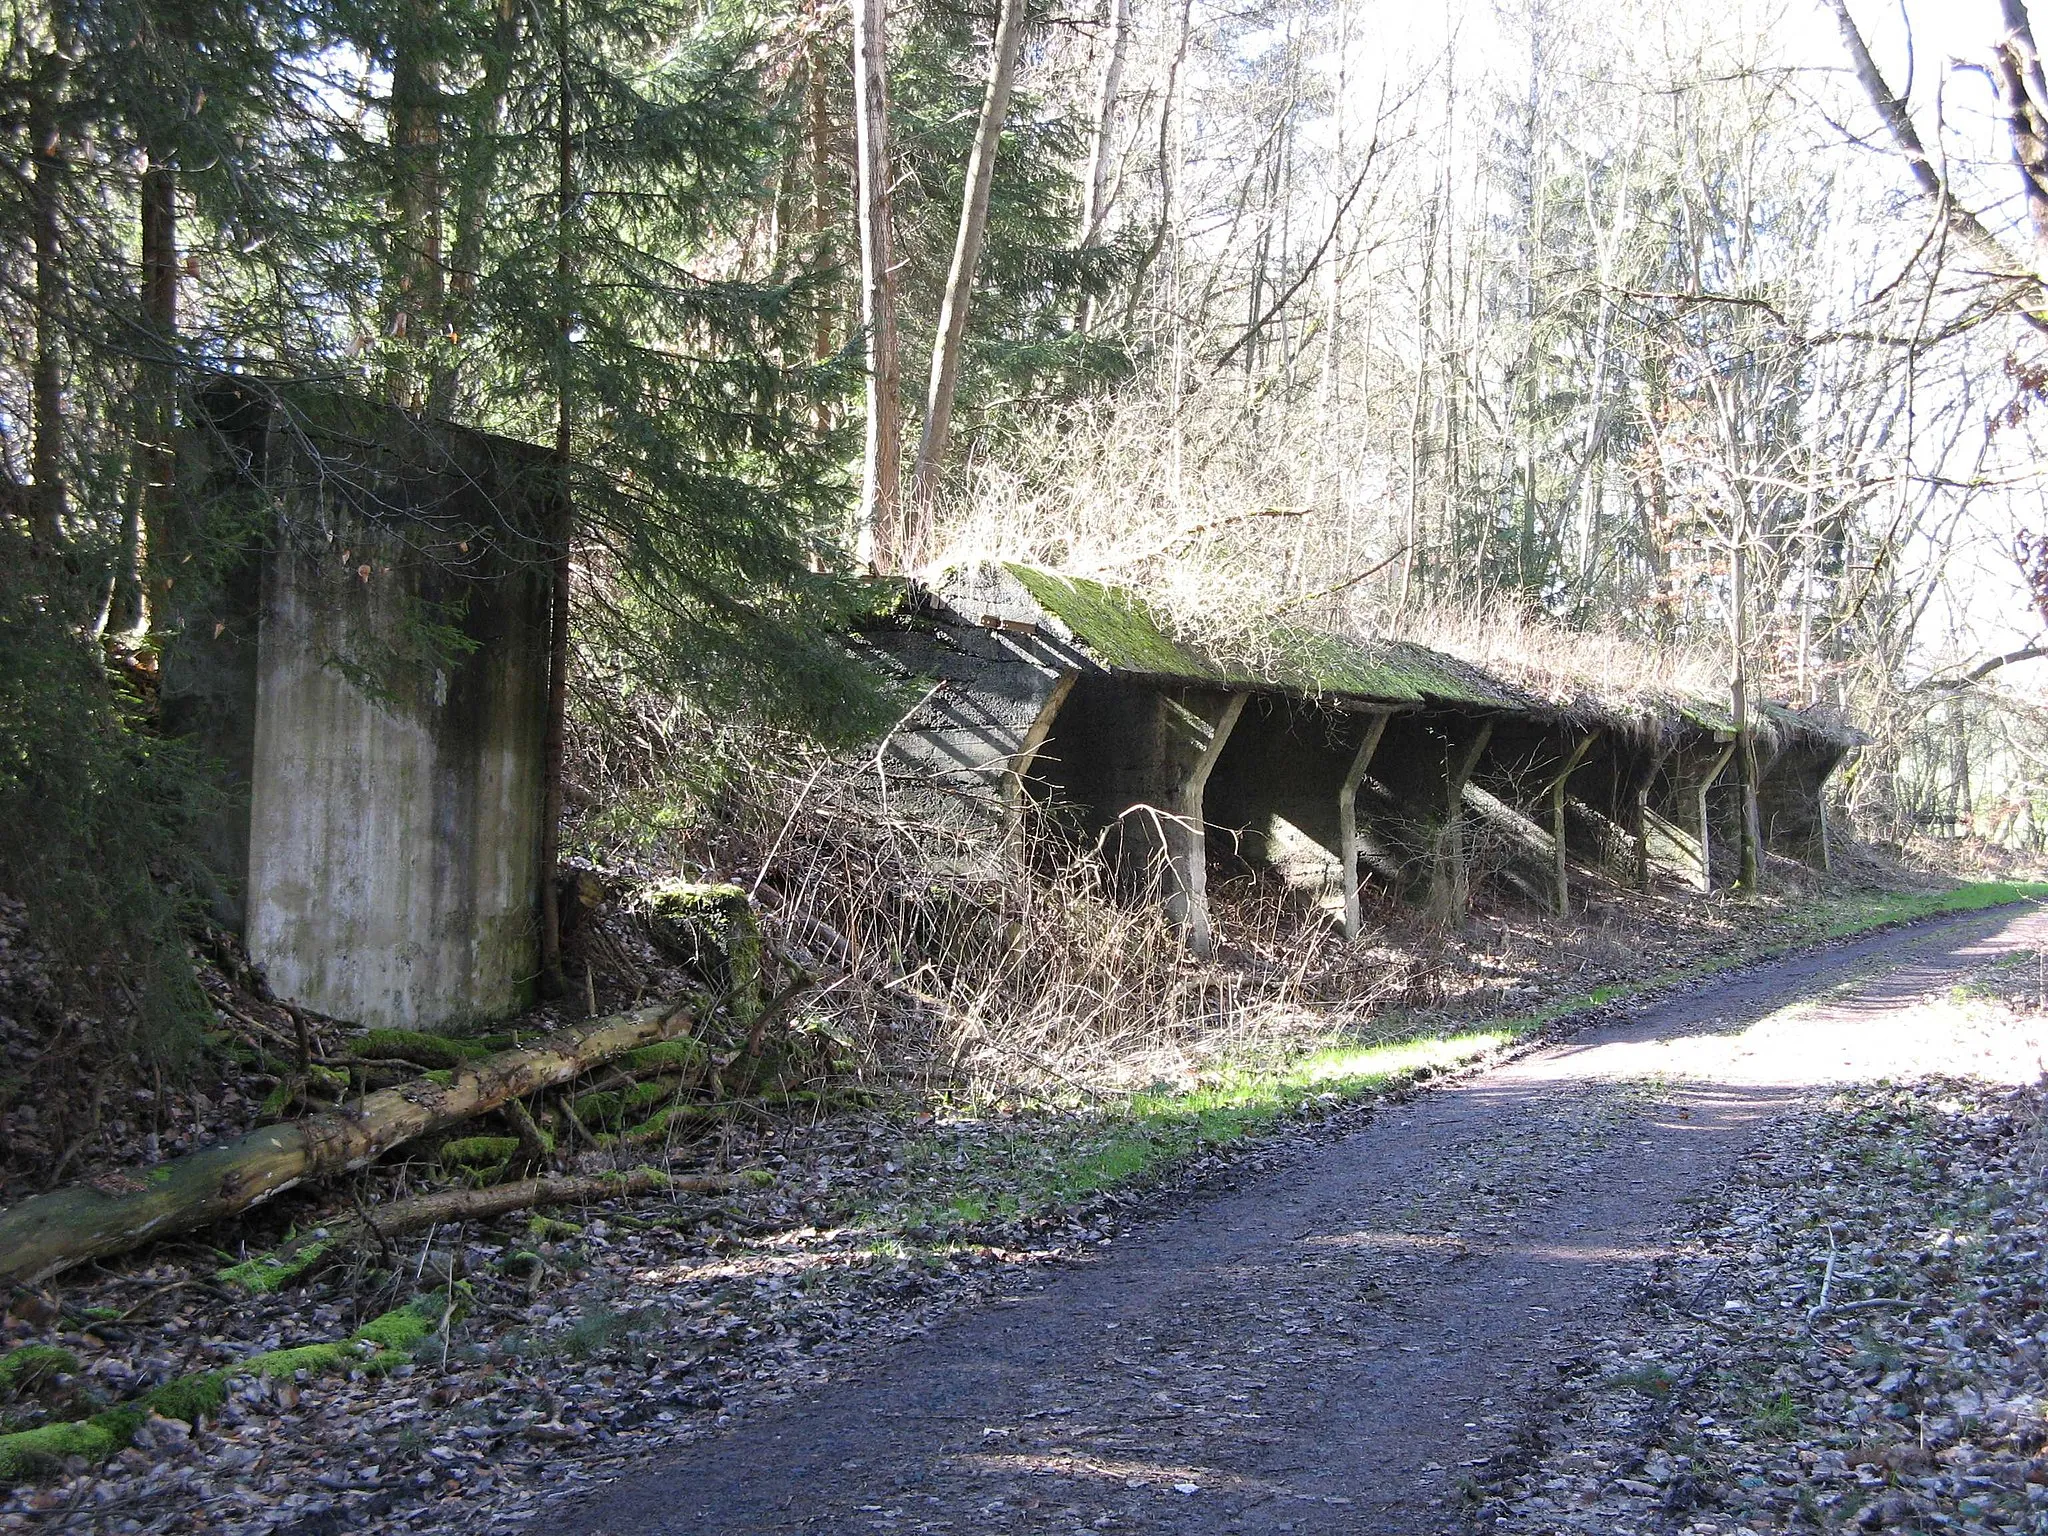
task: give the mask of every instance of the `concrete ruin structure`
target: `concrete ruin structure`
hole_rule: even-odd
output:
[[[158,617],[169,636],[160,672],[164,724],[219,766],[220,805],[203,832],[217,920],[238,932],[280,998],[358,1024],[432,1029],[519,1011],[536,978],[552,575],[567,529],[555,463],[546,451],[334,395],[220,380],[198,392],[180,454],[181,504],[196,515],[172,540],[229,537],[232,558],[194,563],[215,579],[167,582]],[[1270,875],[1314,896],[1356,937],[1374,891],[1452,915],[1481,880],[1563,913],[1586,880],[1645,886],[1660,872],[1709,891],[1732,879],[1744,800],[1730,770],[1735,724],[1714,700],[1668,698],[1633,709],[1546,700],[1425,647],[1278,627],[1228,661],[1174,636],[1135,593],[1020,566],[985,566],[918,588],[861,628],[853,643],[916,691],[902,722],[854,771],[874,774],[881,809],[917,832],[927,857],[1009,867],[1032,804],[1069,836],[1097,845],[1129,898],[1157,901],[1198,952],[1211,947],[1211,876]],[[1757,816],[1769,850],[1823,868],[1830,857],[1824,790],[1857,735],[1806,713],[1759,707]]]
[[[214,527],[240,520],[239,553],[216,584],[168,595],[172,635],[161,666],[164,723],[218,765],[222,796],[205,834],[215,918],[242,935],[277,996],[322,1014],[366,1024],[428,1029],[513,1013],[530,1001],[537,963],[542,794],[553,562],[565,529],[553,462],[546,451],[338,396],[222,381],[201,392],[180,451],[183,499]]]
[[[1660,872],[1707,892],[1734,880],[1742,814],[1735,723],[1720,702],[1683,696],[1627,708],[1543,700],[1449,656],[1403,642],[1366,643],[1318,632],[1278,628],[1229,663],[1175,637],[1135,593],[1014,564],[954,572],[862,638],[924,692],[879,753],[886,802],[904,817],[953,831],[960,846],[1004,847],[1030,800],[1049,806],[1081,837],[1096,840],[1130,892],[1158,899],[1198,953],[1212,943],[1206,893],[1211,870],[1268,872],[1321,898],[1354,938],[1361,932],[1365,881],[1443,913],[1462,912],[1475,871],[1556,912],[1569,911],[1575,880],[1644,887]],[[1814,714],[1763,704],[1753,720],[1761,836],[1765,849],[1823,870],[1830,859],[1824,788],[1859,735]]]

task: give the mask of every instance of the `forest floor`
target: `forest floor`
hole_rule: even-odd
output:
[[[624,1202],[427,1241],[402,1256],[420,1288],[457,1284],[466,1302],[399,1368],[236,1382],[223,1412],[199,1425],[154,1417],[113,1461],[72,1465],[0,1502],[0,1529],[281,1532],[511,1529],[540,1518],[566,1530],[1449,1530],[1474,1517],[1519,1530],[1653,1528],[1722,1475],[1771,1489],[1784,1436],[1713,1459],[1670,1437],[1685,1411],[1725,1437],[1715,1378],[1672,1366],[1674,1389],[1599,1364],[1695,1353],[1693,1312],[1656,1303],[1719,1250],[1686,1213],[1763,1144],[1811,1185],[1817,1146],[1881,1102],[1839,1098],[1842,1084],[1936,1069],[1992,1082],[2034,1082],[2041,1019],[1986,992],[1966,1006],[1924,1002],[2048,942],[2048,917],[1953,917],[1754,966],[1657,1002],[1607,1002],[1608,1021],[1515,1057],[1514,1041],[1564,1014],[1564,1000],[1520,1017],[1357,1052],[1244,1093],[1183,1096],[1177,1112],[1115,1119],[943,1124],[875,1114],[733,1132],[719,1157],[776,1167],[775,1187],[734,1199]],[[60,1310],[16,1309],[9,1337],[76,1357],[39,1390],[100,1392],[358,1328],[365,1309],[341,1284],[264,1299],[226,1298],[188,1254],[67,1284]],[[1945,1134],[1953,1101],[2003,1124],[2032,1115],[2032,1099],[1972,1086],[1929,1093],[1928,1135]],[[1840,1510],[1876,1508],[1899,1474],[1855,1470],[1890,1420],[1843,1445]],[[1811,1222],[1771,1238],[1783,1290],[1815,1241]],[[1813,1423],[1795,1369],[1764,1421]],[[1760,1367],[1723,1340],[1732,1392],[1749,1392]],[[1803,929],[1808,938],[1874,914],[1835,911]],[[1418,1079],[1454,1066],[1467,1074],[1417,1096]],[[1717,1338],[1761,1307],[1712,1317]],[[1786,1005],[1847,986],[1821,1008]]]

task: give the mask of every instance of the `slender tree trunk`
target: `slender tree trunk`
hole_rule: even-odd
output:
[[[1127,330],[1134,321],[1143,296],[1146,278],[1163,250],[1171,228],[1175,170],[1172,152],[1172,126],[1179,74],[1188,51],[1191,34],[1190,21],[1193,0],[1182,0],[1175,51],[1169,64],[1161,97],[1158,142],[1158,164],[1160,180],[1160,211],[1152,236],[1133,269],[1122,320]]]
[[[952,261],[940,309],[904,541],[904,564],[915,566],[929,555],[939,481],[947,448],[976,273],[985,238],[992,180],[1024,29],[1025,0],[1004,0],[994,40],[990,77],[969,158],[963,204]]]
[[[2021,172],[2024,196],[2036,250],[2037,270],[2048,247],[2048,85],[2024,0],[2003,0],[2002,11],[2007,30],[1996,51],[2008,121],[2009,142],[2015,163]]]
[[[809,40],[806,55],[805,118],[810,203],[810,229],[818,262],[828,269],[836,265],[837,246],[831,210],[832,171],[831,132],[828,92],[829,46],[820,0],[811,0]],[[822,362],[833,354],[834,318],[831,305],[821,293],[814,319],[812,360]],[[829,407],[821,400],[816,409],[820,431],[829,423]]]
[[[1754,894],[1759,888],[1761,855],[1757,792],[1758,771],[1753,730],[1749,712],[1748,639],[1748,578],[1747,519],[1738,521],[1733,558],[1732,602],[1733,608],[1732,640],[1734,653],[1731,674],[1732,710],[1735,725],[1737,772],[1741,799],[1740,870],[1738,882],[1743,891]]]
[[[136,412],[136,438],[130,495],[124,511],[121,545],[109,603],[108,626],[122,632],[138,631],[146,620],[143,573],[148,550],[161,548],[176,471],[172,443],[175,415],[178,278],[175,171],[166,155],[152,154],[139,184],[139,210],[141,319],[150,351],[141,364]]]
[[[31,536],[38,554],[53,556],[62,551],[69,499],[64,468],[65,404],[63,387],[65,307],[67,286],[62,225],[62,185],[65,173],[58,109],[70,71],[61,35],[54,50],[41,61],[28,113],[32,167],[29,199],[34,251],[33,334],[34,354],[31,369]]]
[[[1329,243],[1328,288],[1326,298],[1324,347],[1320,385],[1322,405],[1334,428],[1334,412],[1340,403],[1343,280],[1346,259],[1343,224],[1347,210],[1344,194],[1333,186],[1333,213]],[[1350,43],[1350,0],[1337,0],[1337,66],[1333,163],[1340,185],[1348,169],[1346,131],[1349,103],[1348,59]]]
[[[1109,30],[1107,56],[1096,105],[1078,243],[1087,248],[1100,243],[1108,207],[1109,176],[1115,116],[1127,54],[1131,19],[1130,0],[1105,0]]]
[[[544,771],[541,870],[541,983],[548,995],[560,996],[567,990],[562,960],[558,875],[566,738],[571,581],[571,544],[575,519],[571,491],[573,461],[572,398],[575,312],[571,294],[574,197],[574,152],[569,45],[568,0],[557,0],[557,145],[556,269],[558,345],[555,456],[559,495],[564,499],[559,532],[562,544],[554,562],[551,595],[549,685],[544,736]]]
[[[401,347],[390,385],[394,401],[406,410],[423,410],[429,397],[446,326],[443,250],[443,192],[441,71],[429,34],[434,21],[427,0],[410,0],[406,8],[407,29],[394,54],[391,81],[391,137],[394,160],[394,212],[398,228],[397,306],[392,329]]]
[[[835,271],[839,264],[840,243],[833,210],[836,177],[829,95],[831,38],[823,0],[808,0],[804,111],[809,201],[809,228],[814,263],[822,270]],[[833,292],[822,286],[816,292],[812,323],[811,358],[821,364],[832,356],[836,343],[837,315]],[[834,414],[833,404],[821,394],[812,407],[813,426],[822,435],[830,429]]]
[[[1426,218],[1419,316],[1417,323],[1417,370],[1408,423],[1408,471],[1404,515],[1404,539],[1396,611],[1397,619],[1406,617],[1415,589],[1419,560],[1422,484],[1427,458],[1425,412],[1429,383],[1429,361],[1433,343],[1433,299],[1441,199],[1433,198]]]
[[[1131,0],[1105,0],[1109,30],[1107,52],[1094,118],[1079,229],[1079,246],[1086,250],[1101,245],[1108,211],[1110,162],[1113,148],[1113,133],[1131,29]],[[1084,297],[1077,314],[1077,329],[1086,332],[1094,320],[1095,299]]]
[[[886,16],[884,0],[853,0],[853,61],[855,96],[858,216],[862,263],[862,318],[866,341],[867,407],[859,529],[863,557],[879,571],[894,571],[902,566],[903,522],[900,489],[901,455],[901,413],[888,121]]]
[[[444,419],[453,413],[460,376],[456,347],[468,333],[479,282],[491,193],[496,184],[512,68],[521,33],[523,10],[515,0],[498,0],[490,49],[484,61],[479,109],[468,123],[463,150],[457,163],[452,242],[449,249],[443,317],[447,334],[428,366],[425,409],[429,415]]]

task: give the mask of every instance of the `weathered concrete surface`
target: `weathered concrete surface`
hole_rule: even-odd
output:
[[[878,810],[930,835],[929,849],[937,863],[951,867],[988,868],[1008,850],[1023,797],[1023,784],[1078,673],[1071,657],[1028,628],[929,623],[907,628],[871,632],[865,641],[921,690],[921,697],[887,738],[879,754],[880,782]]]
[[[1204,844],[1220,869],[1271,873],[1325,901],[1357,933],[1360,879],[1368,870],[1408,899],[1452,916],[1466,908],[1473,872],[1558,912],[1570,906],[1574,870],[1644,887],[1659,867],[1705,891],[1726,875],[1741,803],[1725,762],[1732,721],[1715,701],[1688,695],[1648,701],[1627,717],[1592,703],[1551,706],[1454,659],[1415,647],[1275,628],[1265,663],[1210,655],[1164,625],[1135,592],[1021,567],[983,566],[949,573],[908,628],[872,640],[931,689],[884,749],[885,796],[907,819],[1001,847],[1026,796],[1057,810],[1075,830],[1102,843],[1132,893],[1161,899],[1197,945],[1206,943]],[[1779,706],[1763,705],[1765,752],[1798,743],[1770,784],[1766,842],[1812,862],[1825,857],[1825,782],[1854,733]],[[1365,720],[1384,720],[1368,763],[1357,758]],[[1215,738],[1212,772],[1201,794],[1193,771]],[[1229,731],[1211,703],[1245,698]],[[1195,746],[1176,761],[1176,731]]]
[[[1212,939],[1207,900],[1208,857],[1205,789],[1217,759],[1234,732],[1247,695],[1219,688],[1164,689],[1096,672],[1077,676],[1033,764],[1036,790],[1075,819],[1081,834],[1098,840],[1123,889],[1135,899],[1158,899],[1196,953],[1206,953]]]
[[[1444,711],[1392,716],[1362,782],[1358,811],[1361,828],[1374,834],[1364,856],[1376,845],[1394,851],[1394,864],[1387,872],[1408,899],[1446,917],[1462,914],[1469,901],[1468,870],[1464,857],[1465,789],[1490,740],[1494,725],[1492,717]]]
[[[363,1023],[428,1028],[511,1013],[527,1002],[536,966],[550,539],[560,528],[542,451],[444,427],[424,428],[395,413],[349,401],[284,402],[235,396],[222,433],[210,441],[224,495],[254,486],[275,508],[265,543],[208,612],[191,614],[165,662],[166,691],[182,702],[166,714],[229,767],[228,798],[213,844],[222,865],[223,906],[239,916],[250,952],[280,996],[318,1012]]]
[[[1761,773],[1758,788],[1759,814],[1764,844],[1770,851],[1786,855],[1823,871],[1829,867],[1831,852],[1825,786],[1846,753],[1840,746],[1824,742],[1791,741],[1780,749]]]
[[[1732,735],[1700,733],[1680,743],[1664,760],[1645,807],[1646,843],[1650,857],[1678,869],[1702,894],[1713,889],[1714,816],[1709,796],[1729,765],[1736,746]]]
[[[1343,786],[1362,736],[1366,717],[1283,698],[1254,699],[1243,712],[1210,777],[1205,812],[1211,828],[1211,847],[1222,861],[1240,861],[1249,868],[1274,871],[1289,884],[1331,898],[1341,892],[1341,805]]]

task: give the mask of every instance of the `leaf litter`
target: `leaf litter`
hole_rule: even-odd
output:
[[[1954,1531],[1969,1536],[2048,1532],[2048,1087],[1936,1077],[1815,1093],[1771,1129],[1678,1252],[1658,1266],[1625,1326],[1562,1367],[1557,1401],[1466,1485],[1474,1525],[1503,1536],[1654,1532],[1696,1536],[1785,1531]],[[1995,1025],[2040,1012],[2034,989],[1982,992],[1968,1001]]]

